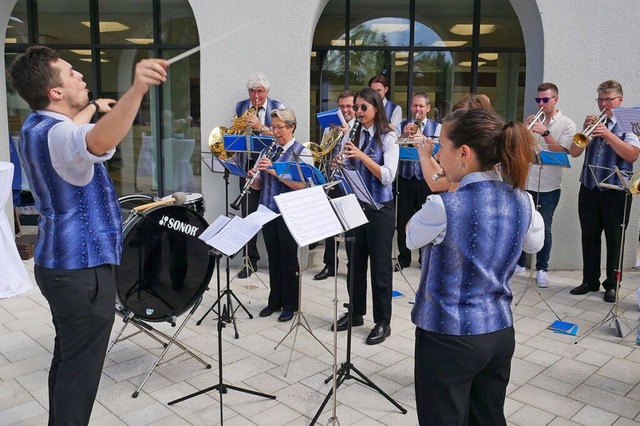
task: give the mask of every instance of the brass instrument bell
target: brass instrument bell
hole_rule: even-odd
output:
[[[629,190],[632,195],[636,195],[640,194],[640,171],[636,171],[632,176],[629,181]]]
[[[575,133],[573,137],[573,142],[579,147],[583,148],[587,146],[590,142],[592,138],[592,134],[598,124],[606,122],[607,117],[606,113],[606,109],[603,109],[596,118],[593,119],[591,124],[585,129],[581,132]]]

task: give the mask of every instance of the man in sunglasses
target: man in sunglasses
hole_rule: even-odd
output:
[[[622,263],[622,243],[624,236],[619,227],[624,223],[624,231],[628,224],[632,198],[624,199],[629,195],[624,191],[602,187],[600,183],[623,186],[616,174],[611,175],[616,166],[621,172],[632,172],[634,163],[638,158],[640,151],[640,142],[635,134],[623,132],[612,113],[612,109],[621,106],[623,99],[623,91],[619,81],[609,80],[600,84],[597,90],[597,99],[598,111],[606,113],[607,121],[596,125],[592,133],[592,138],[586,147],[584,162],[580,178],[581,185],[579,191],[578,210],[582,236],[583,274],[582,284],[571,290],[571,294],[580,295],[600,290],[600,277],[601,235],[604,230],[606,242],[606,278],[602,283],[605,293],[603,298],[605,302],[612,303],[616,302],[617,280],[622,276],[616,277],[618,262]],[[573,157],[581,155],[585,147],[580,147],[573,143],[570,148],[570,152]],[[597,117],[592,115],[586,117],[583,125],[585,129],[593,125]]]
[[[552,234],[551,230],[553,215],[560,199],[562,179],[564,168],[555,166],[542,166],[533,164],[530,168],[526,189],[531,194],[544,221],[545,227],[545,238],[543,247],[536,255],[536,282],[538,287],[545,288],[549,286],[547,274],[552,242]],[[558,95],[558,89],[555,84],[547,82],[538,86],[535,101],[539,109],[544,113],[533,123],[535,115],[529,115],[526,120],[540,149],[555,152],[568,152],[576,129],[575,123],[557,109]],[[515,274],[524,274],[527,254],[523,251],[516,267]]]

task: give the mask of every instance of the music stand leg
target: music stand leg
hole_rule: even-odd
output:
[[[407,410],[403,407],[354,366],[351,360],[352,327],[353,305],[350,300],[343,305],[347,308],[348,321],[347,332],[346,359],[341,365],[337,373],[337,378],[333,375],[325,379],[325,383],[335,379],[335,386],[330,389],[311,422],[311,425],[315,424],[327,403],[331,397],[345,380],[352,379],[375,390],[400,410],[401,414],[406,414]],[[353,264],[350,264],[348,285],[349,287],[349,295],[353,294],[353,289],[354,273]],[[354,236],[346,238],[351,241],[350,247],[351,259],[354,259],[354,243],[353,245]],[[352,371],[360,377],[354,377],[351,373]],[[337,332],[337,327],[334,326],[334,331]]]
[[[214,385],[169,402],[168,405],[173,405],[175,404],[213,390],[217,390],[219,394],[220,414],[220,424],[223,424],[223,395],[230,389],[245,393],[270,399],[276,399],[276,396],[263,393],[226,384],[223,381],[223,364],[222,357],[223,353],[222,348],[222,330],[225,326],[220,310],[218,310],[218,322],[217,326],[218,334],[217,340],[218,346],[218,383]],[[217,276],[217,291],[219,295],[221,294],[220,277],[220,257],[223,255],[218,252],[215,252]],[[227,269],[227,279],[229,277]]]
[[[302,326],[327,352],[331,353],[324,343],[318,339],[313,332],[302,310],[302,284],[301,286],[302,275],[300,269],[298,271],[298,284],[299,288],[298,295],[298,311],[295,312],[290,329],[274,348],[274,350],[278,348],[287,337],[295,330],[293,343],[291,347],[289,358],[284,376],[287,376],[290,363],[297,338],[298,327]],[[300,264],[300,250],[298,250],[298,264]]]

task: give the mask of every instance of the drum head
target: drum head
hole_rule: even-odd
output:
[[[153,196],[142,194],[133,194],[129,195],[126,195],[119,198],[118,201],[122,212],[123,220],[126,219],[133,208],[142,205],[150,203],[155,201],[155,198]]]
[[[157,207],[141,213],[132,213],[124,227],[123,250],[118,282],[117,295],[120,305],[140,318],[151,321],[164,321],[182,314],[196,303],[208,286],[215,266],[214,258],[208,254],[210,246],[197,238],[208,226],[204,218],[196,212],[183,206],[171,205]]]

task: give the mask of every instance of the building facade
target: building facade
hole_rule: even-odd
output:
[[[209,170],[210,161],[201,161],[201,151],[208,151],[208,136],[213,127],[230,124],[234,103],[247,97],[246,78],[251,72],[265,73],[271,84],[270,95],[295,111],[299,122],[295,137],[302,142],[318,140],[319,132],[314,113],[335,107],[336,95],[345,88],[360,89],[374,74],[383,73],[390,82],[389,99],[400,105],[405,115],[412,91],[427,91],[438,114],[445,115],[455,101],[468,92],[487,93],[497,111],[510,120],[519,120],[538,109],[533,100],[538,83],[552,80],[560,89],[559,108],[579,125],[587,114],[596,113],[596,86],[606,79],[617,79],[625,89],[624,106],[640,105],[640,69],[632,66],[640,57],[640,48],[624,35],[640,11],[640,3],[633,0],[616,0],[604,14],[602,3],[591,0],[558,2],[550,0],[297,0],[217,2],[215,9],[209,0],[11,0],[0,3],[6,34],[2,47],[6,65],[30,44],[42,43],[58,49],[85,77],[93,96],[117,98],[129,85],[134,62],[146,56],[171,58],[199,44],[203,50],[172,65],[169,84],[149,95],[132,130],[109,167],[120,195],[159,192],[162,196],[178,191],[203,193],[207,208],[206,217],[210,220],[226,212],[223,175]],[[562,198],[555,216],[551,269],[581,269],[580,234],[577,212],[578,176],[583,159],[579,157],[565,173]],[[27,109],[8,85],[0,94],[7,107],[0,112],[0,131],[14,136]],[[627,239],[625,267],[635,264],[636,238]],[[638,202],[634,206],[627,236],[638,235]],[[0,139],[0,161],[9,159],[8,139]],[[227,187],[232,201],[237,194],[237,184]]]

